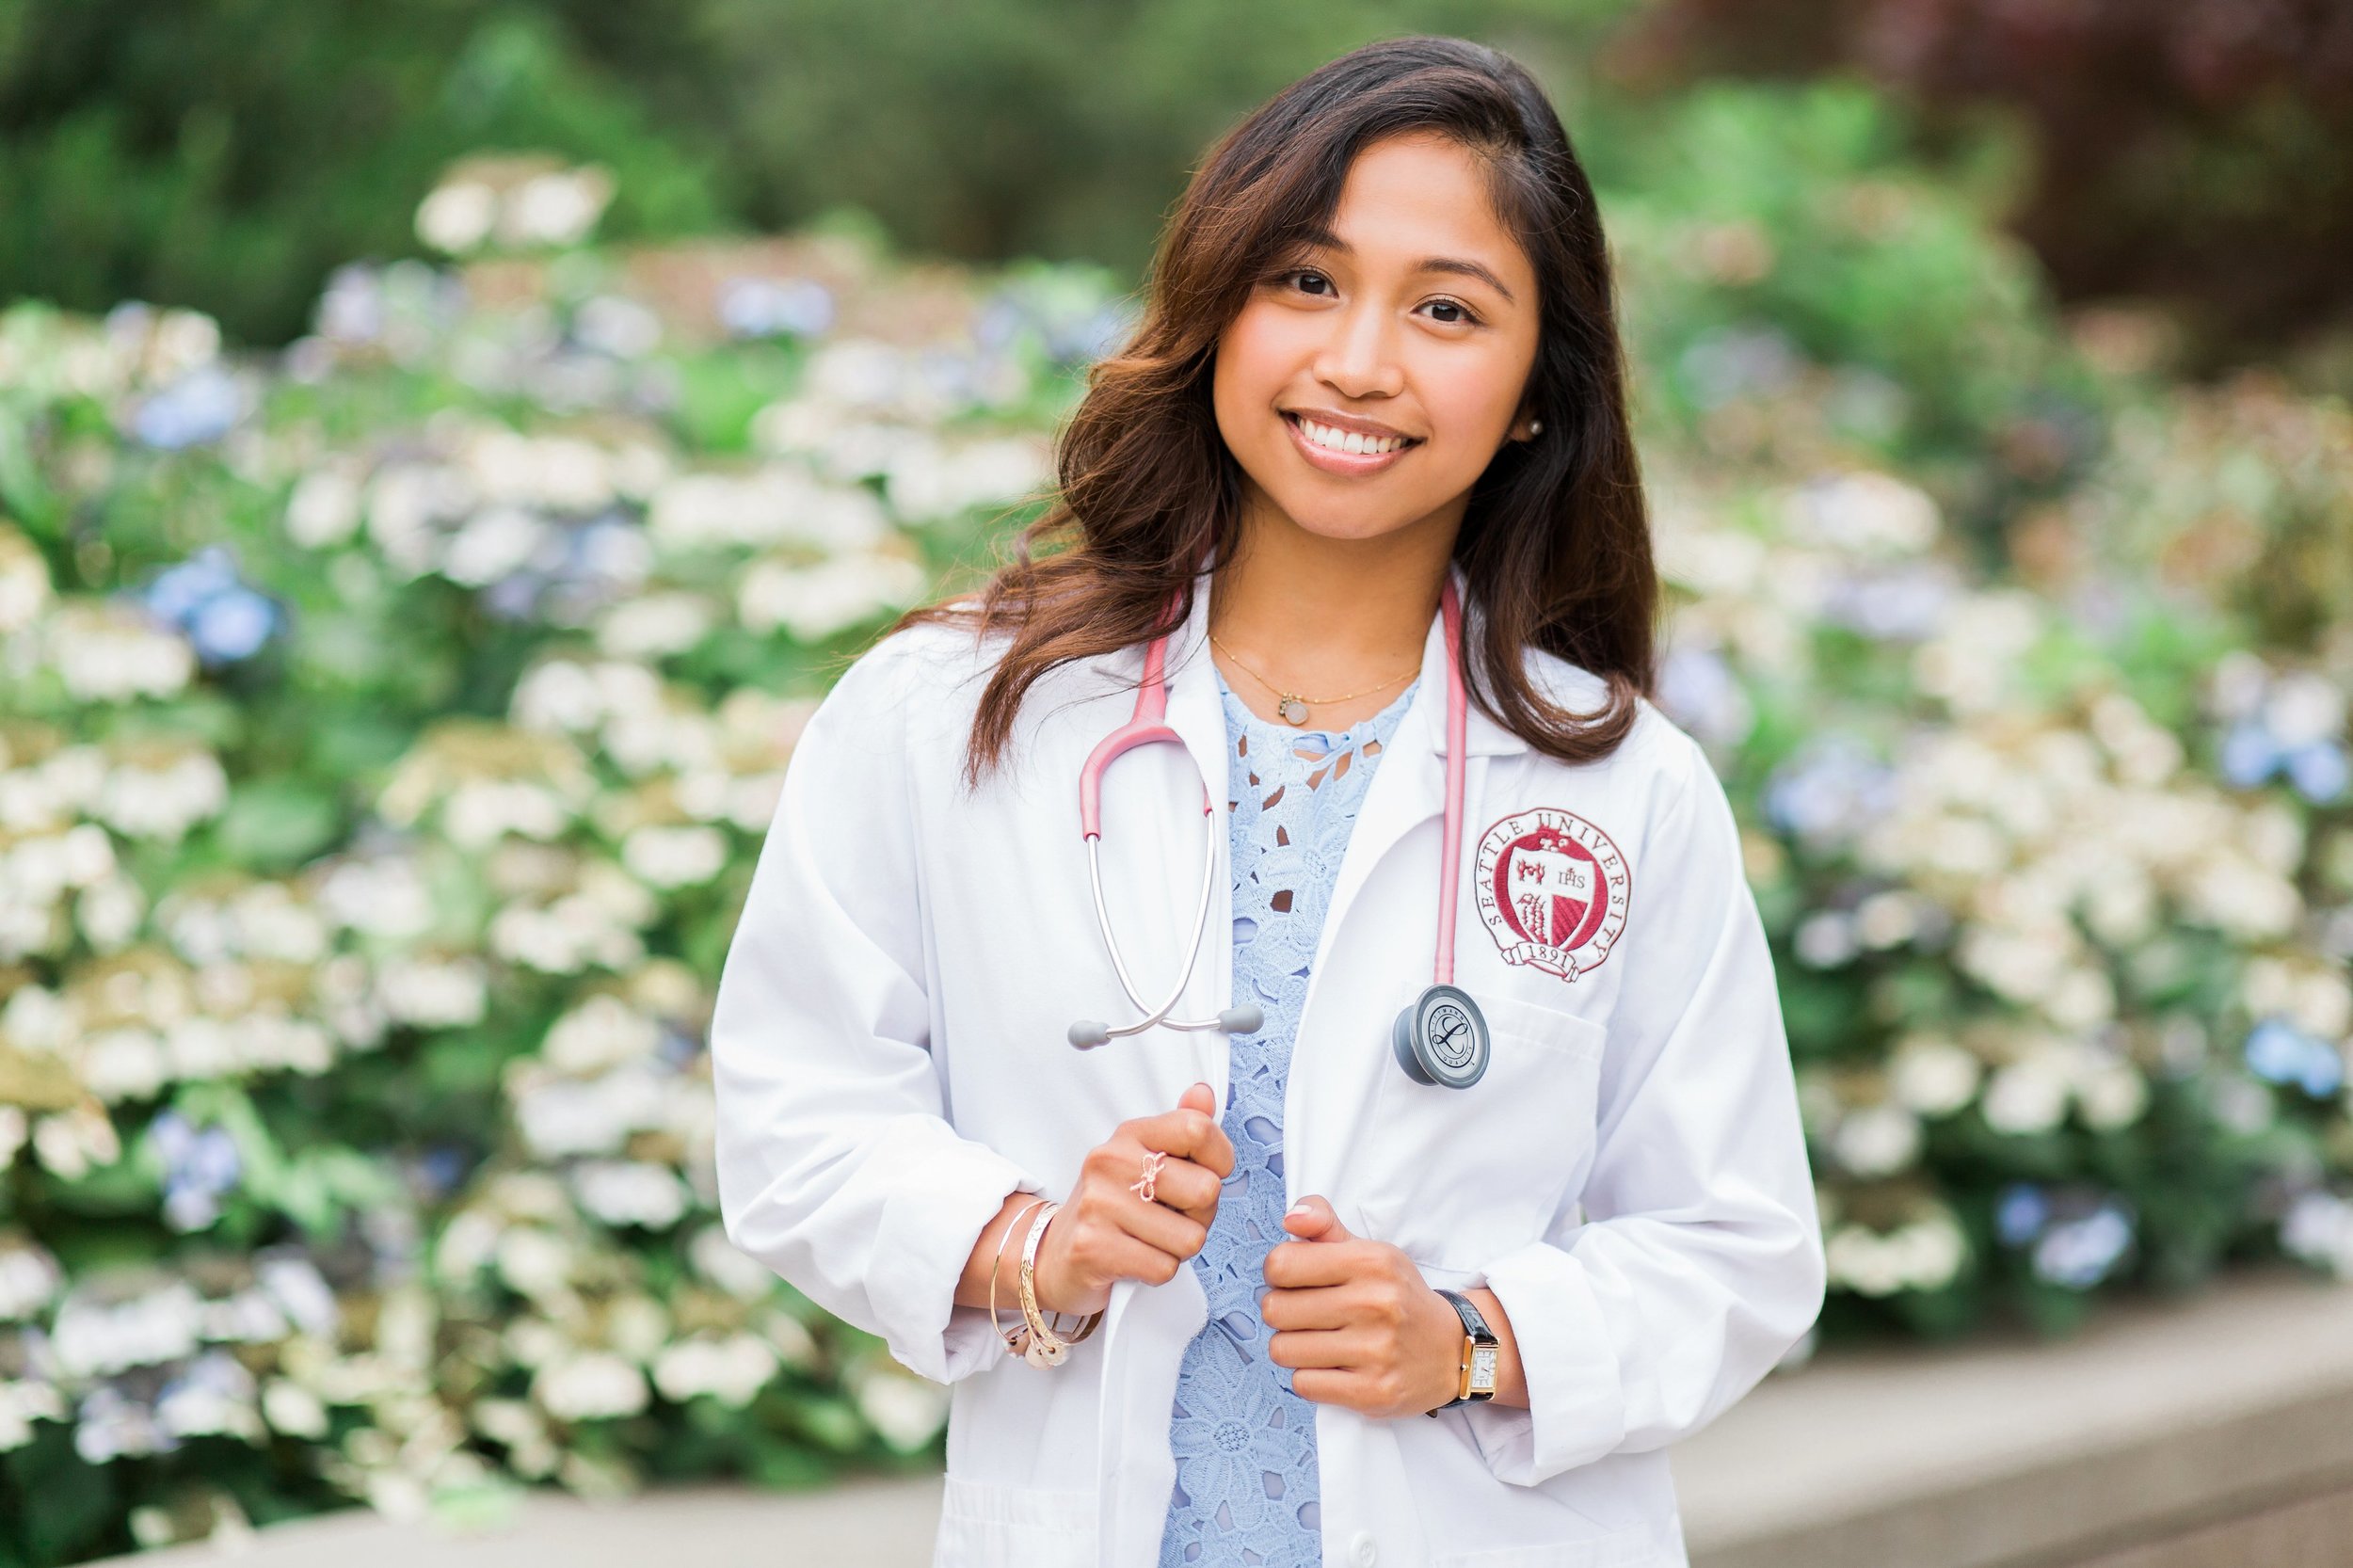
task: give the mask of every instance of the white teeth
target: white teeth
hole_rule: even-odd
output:
[[[1298,420],[1299,426],[1312,443],[1328,449],[1357,455],[1376,455],[1397,450],[1407,443],[1401,438],[1373,439],[1361,434],[1321,425],[1303,417]]]

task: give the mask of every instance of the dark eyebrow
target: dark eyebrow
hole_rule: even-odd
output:
[[[1477,279],[1491,287],[1508,302],[1517,303],[1513,294],[1490,268],[1476,261],[1446,257],[1426,257],[1415,264],[1413,271],[1458,275]],[[1319,226],[1301,230],[1296,236],[1298,244],[1332,250],[1343,255],[1353,254],[1353,248],[1327,229]]]

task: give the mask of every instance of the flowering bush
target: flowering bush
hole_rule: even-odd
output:
[[[798,728],[839,664],[1036,498],[1077,370],[1119,337],[1128,306],[1095,271],[1029,267],[984,279],[901,266],[839,235],[613,252],[587,238],[610,184],[594,172],[504,158],[461,165],[419,212],[420,233],[464,264],[346,267],[328,283],[312,332],[275,356],[231,355],[202,317],[132,303],[95,322],[23,305],[0,316],[0,1562],[57,1562],[360,1499],[392,1513],[486,1504],[521,1481],[597,1493],[715,1470],[787,1484],[846,1463],[910,1463],[936,1440],[945,1398],[731,1249],[717,1224],[704,1027],[720,961]],[[2263,582],[2346,538],[2345,411],[2260,385],[2190,392],[2145,383],[2057,331],[1959,198],[1873,161],[1867,136],[1794,149],[1820,187],[1763,204],[1738,181],[1615,198],[1644,388],[1657,536],[1676,605],[1660,701],[1709,746],[1741,808],[1749,868],[1774,939],[1831,1245],[1833,1329],[1881,1317],[1937,1332],[2019,1306],[2059,1323],[2107,1289],[2197,1280],[2228,1256],[2282,1250],[2353,1274],[2345,1039],[2353,1028],[2353,837],[2344,819],[2348,648],[2325,591],[2286,605]],[[1781,277],[1827,222],[1867,209],[1839,264],[1874,299],[1909,279],[1913,310],[1858,309]],[[1686,149],[1722,140],[1725,100],[1671,127]],[[1918,325],[1968,308],[1989,351]],[[1846,99],[1790,122],[1849,124]]]

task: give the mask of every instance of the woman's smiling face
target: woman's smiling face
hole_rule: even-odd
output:
[[[1368,539],[1420,525],[1456,529],[1470,489],[1505,440],[1529,436],[1522,402],[1538,346],[1540,313],[1533,265],[1489,204],[1485,168],[1476,155],[1444,136],[1411,132],[1363,148],[1351,166],[1328,232],[1283,260],[1280,273],[1259,282],[1219,339],[1211,386],[1220,433],[1242,470],[1245,517],[1333,538]]]

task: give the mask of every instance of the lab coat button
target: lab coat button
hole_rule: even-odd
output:
[[[1372,1568],[1378,1559],[1377,1544],[1369,1532],[1358,1531],[1351,1540],[1351,1556],[1355,1568]]]

